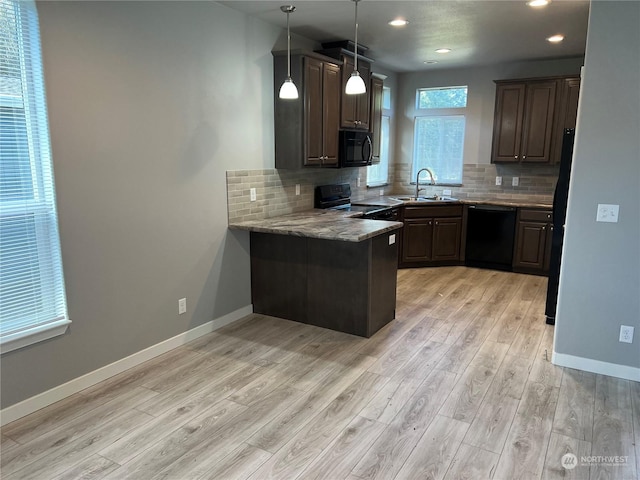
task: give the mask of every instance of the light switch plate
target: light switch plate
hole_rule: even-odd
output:
[[[596,218],[597,222],[603,222],[618,223],[619,205],[603,204],[598,204],[597,212],[597,216]]]
[[[361,185],[361,178],[359,175],[357,178],[357,187],[360,187]]]
[[[444,189],[443,192],[443,196],[451,196],[452,194],[452,190],[450,189]]]
[[[256,201],[256,188],[250,188],[250,201]]]
[[[519,186],[519,177],[512,177],[512,186],[516,187]]]
[[[295,195],[298,196],[300,195],[300,184],[296,184],[295,187]]]
[[[496,186],[498,186],[502,185],[502,177],[500,176],[496,176],[496,178],[495,182]]]
[[[396,236],[395,234],[391,234],[390,236],[389,234],[389,245],[391,245],[395,244],[396,240]]]
[[[384,196],[384,189],[381,189],[379,192],[379,196]]]

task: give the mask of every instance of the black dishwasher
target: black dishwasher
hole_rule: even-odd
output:
[[[470,205],[468,209],[467,231],[465,257],[465,265],[473,267],[487,268],[512,271],[512,265],[516,220],[516,208],[503,206],[489,205]]]

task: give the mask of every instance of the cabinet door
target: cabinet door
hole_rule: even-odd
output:
[[[336,65],[325,63],[323,71],[323,131],[323,152],[324,158],[322,162],[323,165],[338,165],[339,136],[341,83],[340,68]]]
[[[357,128],[369,131],[370,125],[370,101],[371,97],[370,78],[370,64],[358,61],[358,68],[359,72],[367,87],[367,91],[363,94],[357,95],[356,114],[358,122]]]
[[[347,128],[352,129],[356,127],[357,123],[357,99],[358,95],[349,95],[345,94],[346,83],[354,70],[354,63],[353,58],[349,57],[343,56],[342,75],[341,98],[341,128]]]
[[[383,98],[383,80],[376,78],[371,78],[371,97],[370,120],[369,124],[372,132],[373,154],[373,164],[379,163],[380,159],[381,145],[382,110]]]
[[[541,82],[532,82],[527,84],[522,136],[521,161],[528,163],[549,163],[551,156],[551,145],[555,104],[556,100],[557,80]]]
[[[523,113],[525,101],[525,83],[519,83],[517,84],[502,84],[497,86],[492,152],[492,161],[497,163],[500,162],[520,162],[520,151],[522,132],[522,127]]]
[[[515,251],[513,266],[518,267],[543,270],[544,266],[544,262],[547,230],[546,223],[519,221],[517,229],[517,243]]]
[[[459,260],[460,256],[460,248],[462,224],[462,218],[434,218],[433,241],[432,260]]]
[[[543,268],[544,272],[549,272],[550,268],[550,262],[552,242],[553,232],[554,229],[553,224],[547,224],[546,230],[545,243],[545,251]]]
[[[572,77],[563,79],[558,103],[559,107],[556,117],[557,119],[557,124],[554,128],[554,135],[552,141],[552,152],[551,163],[559,163],[561,159],[563,132],[565,128],[575,128],[576,126],[580,81],[580,77]]]
[[[402,252],[402,263],[419,262],[431,261],[433,229],[433,219],[410,219],[404,221]]]
[[[310,58],[305,58],[304,81],[304,93],[305,130],[304,134],[305,138],[304,144],[306,153],[304,161],[304,165],[321,165],[324,153],[323,142],[323,62]]]

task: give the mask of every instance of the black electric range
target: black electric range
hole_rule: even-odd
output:
[[[334,184],[330,185],[315,186],[314,208],[327,209],[362,213],[364,218],[371,219],[389,219],[393,216],[394,208],[389,206],[381,205],[355,205],[351,203],[351,189],[350,184]]]

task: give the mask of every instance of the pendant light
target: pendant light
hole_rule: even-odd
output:
[[[298,91],[291,77],[291,52],[290,41],[289,14],[295,11],[296,7],[291,5],[280,6],[281,11],[287,14],[287,77],[283,83],[279,91],[279,99],[298,99]]]
[[[351,75],[346,84],[345,93],[350,95],[366,93],[366,86],[364,81],[358,71],[358,2],[361,0],[352,0],[355,4],[355,29],[354,70]]]

